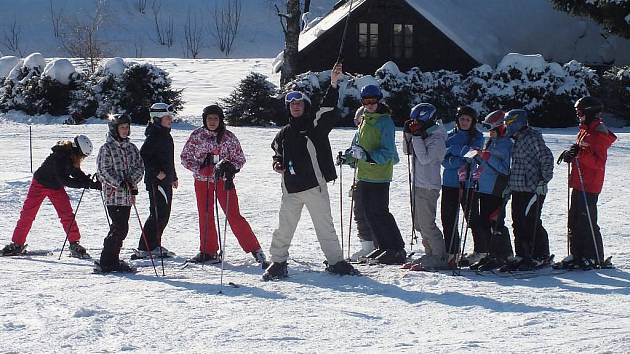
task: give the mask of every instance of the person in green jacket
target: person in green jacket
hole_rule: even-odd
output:
[[[389,188],[393,172],[393,165],[399,162],[399,158],[395,144],[395,127],[388,107],[380,101],[383,96],[378,86],[368,85],[361,89],[361,99],[363,111],[358,130],[349,149],[347,149],[343,158],[343,162],[356,168],[357,183],[354,192],[354,211],[359,237],[362,242],[370,241],[374,242],[375,250],[366,256],[366,261],[387,264],[403,264],[406,260],[405,245],[393,215],[389,211]]]

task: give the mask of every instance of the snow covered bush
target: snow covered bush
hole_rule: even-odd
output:
[[[485,64],[463,74],[445,70],[430,72],[423,72],[418,68],[413,68],[407,72],[401,72],[393,62],[388,62],[376,71],[374,76],[345,76],[340,82],[340,96],[339,105],[344,115],[341,125],[345,125],[352,117],[360,99],[360,89],[365,85],[375,83],[381,87],[386,102],[392,110],[392,116],[399,123],[406,119],[412,106],[422,102],[430,102],[438,108],[438,116],[445,121],[453,121],[456,107],[462,105],[469,105],[476,109],[481,117],[497,109],[523,108],[529,111],[532,125],[549,127],[572,126],[576,124],[573,108],[574,101],[599,87],[599,78],[594,71],[575,61],[569,62],[563,65],[547,62],[539,55],[507,54],[495,69]],[[283,88],[283,92],[293,89],[299,89],[311,95],[318,96],[326,87],[329,76],[329,70],[319,73],[307,73],[299,75]]]
[[[630,123],[630,66],[625,66],[623,67],[613,67],[604,72],[602,79],[601,92],[600,97],[602,97],[605,106],[605,110],[621,117],[627,122]]]
[[[251,126],[256,125],[261,126],[272,124],[281,125],[286,123],[287,119],[286,114],[282,108],[282,104],[274,98],[277,92],[276,86],[272,83],[268,81],[266,76],[259,73],[251,72],[241,81],[233,92],[228,97],[221,100],[223,105],[226,119],[230,125],[241,126]]]

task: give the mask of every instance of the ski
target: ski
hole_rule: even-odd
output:
[[[4,255],[0,254],[0,257],[16,257],[20,258],[36,256],[50,256],[54,255],[54,252],[49,250],[34,250],[30,251],[26,251],[22,253],[15,255]]]
[[[99,261],[94,261],[94,266],[91,274],[110,275],[110,274],[115,275],[134,274],[138,273],[138,269],[134,267],[130,267],[129,271],[114,270],[107,272],[103,271]]]

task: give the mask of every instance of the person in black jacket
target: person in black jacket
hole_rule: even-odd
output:
[[[282,197],[279,215],[279,225],[273,234],[270,252],[272,262],[263,275],[263,281],[287,277],[287,268],[288,250],[300,217],[302,208],[306,205],[313,222],[316,234],[327,261],[327,271],[338,274],[357,274],[356,270],[344,260],[342,252],[332,219],[327,183],[337,178],[328,136],[338,119],[337,105],[338,95],[337,82],[342,72],[341,64],[336,64],[331,73],[330,86],[322,102],[321,107],[316,113],[312,113],[308,96],[298,91],[289,92],[284,98],[290,115],[288,124],[278,132],[272,143],[274,152],[272,168],[282,176]]]
[[[163,232],[169,221],[172,203],[173,189],[178,187],[178,181],[174,161],[174,143],[170,133],[174,114],[171,110],[170,106],[164,103],[156,103],[151,106],[150,111],[151,120],[145,131],[146,139],[140,150],[145,168],[144,182],[149,193],[150,207],[150,214],[145,223],[143,231],[149,248],[145,245],[145,240],[141,237],[139,241],[138,249],[134,252],[133,259],[146,258],[150,256],[157,257],[169,257],[175,255],[162,246],[161,240]]]
[[[71,141],[60,141],[51,148],[52,152],[35,172],[20,214],[20,217],[14,230],[12,238],[12,243],[4,247],[2,251],[2,256],[11,256],[25,254],[26,238],[39,209],[44,199],[48,197],[58,214],[70,244],[71,256],[79,258],[89,258],[85,248],[78,244],[81,237],[69,199],[64,187],[101,189],[101,184],[97,180],[93,180],[81,170],[80,165],[82,160],[92,152],[92,144],[89,138],[83,135],[78,135]]]

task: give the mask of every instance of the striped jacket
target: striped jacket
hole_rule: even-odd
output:
[[[246,161],[245,157],[238,139],[231,131],[227,130],[224,133],[221,141],[217,144],[216,133],[208,130],[204,127],[200,127],[192,132],[183,149],[180,156],[182,165],[187,169],[193,172],[195,179],[203,181],[212,180],[213,170],[213,166],[210,166],[203,174],[201,165],[209,154],[217,156],[219,160],[224,159],[231,162],[235,168],[240,170]]]
[[[531,128],[527,128],[516,135],[512,151],[512,159],[510,168],[509,187],[511,191],[524,192],[535,192],[538,185],[545,185],[553,178],[553,169],[554,161],[553,156],[550,150],[546,145],[541,133]]]
[[[125,182],[126,179],[130,179],[132,183],[132,189],[137,189],[137,184],[142,180],[144,172],[144,165],[138,149],[128,138],[121,141],[116,140],[108,134],[106,142],[100,149],[97,158],[98,177],[102,184],[106,205],[129,206],[135,202],[134,197]]]

